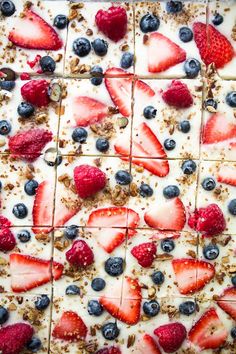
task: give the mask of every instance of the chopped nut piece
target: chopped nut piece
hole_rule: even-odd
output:
[[[134,345],[135,341],[135,334],[132,334],[128,336],[127,344],[127,348],[129,348]]]

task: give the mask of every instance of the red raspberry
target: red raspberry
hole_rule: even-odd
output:
[[[94,260],[94,256],[93,252],[86,242],[82,240],[78,240],[73,243],[71,249],[66,252],[66,258],[69,263],[78,267],[82,267],[84,268],[92,264]]]
[[[20,77],[21,80],[30,80],[30,75],[29,74],[24,72],[24,73],[21,74]]]
[[[122,354],[119,348],[112,346],[113,347],[105,348],[101,349],[96,352],[95,354]]]
[[[16,244],[16,242],[15,238],[13,234],[8,227],[3,227],[1,228],[0,229],[0,251],[6,252],[9,251],[13,250]]]
[[[93,196],[96,193],[104,188],[106,184],[106,177],[105,173],[100,170],[99,168],[88,165],[81,165],[74,168],[74,179],[76,187],[78,193],[81,198],[85,198]]]
[[[225,230],[226,226],[226,223],[223,212],[221,210],[216,204],[211,204],[204,208],[196,209],[193,214],[189,217],[188,224],[191,228],[204,234],[204,236],[212,236],[217,235],[221,233]]]
[[[11,222],[6,218],[5,217],[0,215],[0,227],[10,227],[11,226]]]
[[[157,249],[155,243],[151,242],[146,242],[148,243],[143,243],[136,246],[132,248],[131,253],[138,261],[139,264],[143,267],[150,267],[156,255]]]
[[[4,354],[17,354],[21,352],[24,348],[24,347],[31,339],[33,335],[34,331],[32,327],[29,324],[25,323],[15,323],[17,324],[10,325],[0,328],[0,352]]]
[[[173,106],[177,108],[187,108],[193,105],[193,99],[191,94],[186,84],[178,80],[172,80],[171,84],[170,85],[167,89],[167,90],[163,92],[162,97],[165,102],[166,103],[171,106]]]
[[[95,18],[96,24],[99,30],[104,33],[107,37],[115,42],[117,42],[124,37],[127,31],[127,16],[126,11],[123,7],[115,6],[111,6],[107,11],[101,10],[98,11]]]
[[[176,323],[172,323],[165,325],[163,325],[154,330],[154,334],[158,336],[159,338],[159,344],[165,352],[166,353],[172,353],[178,350],[181,346],[186,337],[187,331],[186,333],[186,328],[181,323],[175,322]]]
[[[46,80],[42,79],[38,80],[32,80],[23,85],[21,89],[21,94],[24,100],[38,107],[48,106],[48,105],[50,101],[48,93],[49,85],[49,84]]]

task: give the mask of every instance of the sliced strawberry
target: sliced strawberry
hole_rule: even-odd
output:
[[[18,19],[14,27],[10,32],[8,38],[11,42],[20,47],[29,49],[48,50],[56,50],[60,49],[64,45],[62,41],[55,30],[44,20],[38,15],[29,9],[24,10],[24,16]]]
[[[140,102],[145,102],[152,97],[155,96],[155,92],[148,84],[143,81],[139,80],[135,80],[134,85],[134,89],[135,101]]]
[[[224,114],[220,113],[214,113],[208,120],[205,125],[203,129],[202,140],[203,144],[211,144],[221,142],[236,137],[236,124],[229,120]]]
[[[200,350],[209,349],[217,349],[224,343],[226,339],[228,334],[216,311],[214,307],[210,307],[193,326],[190,331],[188,335],[189,340],[194,344],[200,348]]]
[[[76,123],[76,126],[79,126],[86,127],[99,122],[108,116],[108,106],[103,103],[95,99],[85,96],[79,96],[74,98],[73,103],[73,116]]]
[[[110,228],[104,229],[106,228],[101,229],[103,230],[96,228],[91,229],[92,236],[93,235],[96,239],[96,240],[100,247],[102,247],[107,253],[111,253],[116,248],[122,244],[126,237],[126,234],[125,229]]]
[[[64,311],[59,321],[54,328],[52,334],[53,337],[64,340],[69,341],[73,341],[75,342],[85,338],[88,332],[87,327],[80,316],[76,313],[72,311]]]
[[[54,261],[52,264],[50,260],[45,260],[27,255],[11,253],[10,257],[11,286],[14,292],[24,292],[52,281],[53,277],[56,281],[61,277],[63,269],[63,265]],[[52,267],[52,274],[51,271],[51,265]]]
[[[161,354],[161,353],[154,339],[148,334],[145,334],[139,337],[135,346],[135,350],[134,353],[137,354]]]
[[[215,273],[215,269],[213,265],[207,262],[199,260],[193,259],[183,258],[181,259],[174,259],[172,262],[172,266],[176,277],[177,285],[179,292],[184,295],[193,293],[201,289],[213,278]]]
[[[236,186],[236,167],[224,165],[221,165],[219,169],[217,177],[217,181],[223,183],[228,184],[234,186]]]
[[[79,204],[77,206],[73,205],[76,204],[74,203],[70,210],[63,202],[62,202],[60,198],[57,199],[56,207],[56,211],[54,214],[54,220],[53,225],[54,223],[54,228],[57,227],[59,227],[65,225],[73,216],[77,214],[80,209],[81,208]]]
[[[186,219],[186,215],[184,206],[182,202],[179,198],[174,198],[166,201],[160,205],[158,205],[145,213],[144,218],[145,222],[149,227],[156,228],[162,230],[170,230],[181,231],[185,225]]]
[[[235,287],[232,287],[225,289],[222,295],[218,297],[217,303],[220,308],[224,311],[236,321],[236,289]]]
[[[160,240],[168,238],[177,239],[181,237],[180,233],[174,232],[164,232],[160,231],[155,233],[154,233],[151,238],[153,240]]]
[[[107,207],[109,208],[104,208],[98,209],[92,212],[89,216],[87,224],[87,227],[128,227],[133,228],[137,227],[137,225],[139,221],[139,217],[137,213],[131,209],[130,209],[123,207]],[[129,219],[128,217],[129,214]]]
[[[149,38],[147,43],[148,49],[148,70],[152,73],[156,73],[164,71],[186,60],[186,52],[180,47],[175,43],[162,34],[157,32],[154,32],[149,35]]]

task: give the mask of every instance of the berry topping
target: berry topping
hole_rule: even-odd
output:
[[[96,142],[96,149],[101,152],[106,152],[109,148],[109,141],[105,138],[98,138]]]
[[[174,14],[179,12],[182,11],[183,7],[183,5],[181,1],[176,1],[172,0],[168,2],[167,1],[166,8],[167,13],[169,13]]]
[[[179,127],[180,131],[186,134],[187,133],[190,131],[191,127],[190,122],[188,120],[184,120],[180,122]]]
[[[74,53],[80,57],[84,57],[88,55],[90,53],[91,49],[91,45],[89,40],[83,37],[79,38],[77,38],[73,43],[73,49]]]
[[[74,225],[69,225],[71,226],[66,227],[64,232],[64,236],[68,239],[70,240],[74,240],[79,234],[79,230],[78,226]]]
[[[68,22],[68,18],[64,15],[58,14],[60,15],[57,15],[54,19],[53,25],[57,28],[59,29],[63,29],[67,27]]]
[[[175,244],[173,240],[169,238],[168,238],[161,240],[161,248],[164,252],[169,253],[173,251],[175,247]]]
[[[154,284],[159,285],[163,284],[165,279],[164,274],[160,271],[156,271],[151,274],[151,278]]]
[[[94,291],[100,291],[104,289],[106,285],[106,283],[104,279],[100,278],[94,278],[91,283],[91,286]]]
[[[9,227],[11,226],[11,222],[6,218],[4,216],[0,215],[0,227]],[[1,192],[2,185],[0,181],[1,188],[0,189]]]
[[[221,164],[219,167],[218,175],[217,177],[217,181],[223,183],[233,186],[236,186],[236,167],[224,165],[225,164]]]
[[[226,102],[230,107],[235,108],[236,108],[236,91],[232,91],[228,93],[227,92],[226,98]]]
[[[228,210],[231,215],[236,216],[236,199],[232,199],[229,203],[228,206]]]
[[[172,323],[170,323],[159,327],[154,330],[154,335],[158,336],[158,340],[159,344],[166,353],[172,353],[178,350],[181,346],[184,340],[186,339],[187,333],[186,329],[183,324],[176,322]]]
[[[87,131],[83,128],[82,127],[78,127],[73,130],[72,137],[73,141],[80,143],[81,143],[81,144],[86,142],[88,135]]]
[[[98,123],[104,119],[108,114],[108,108],[106,105],[99,101],[95,99],[85,96],[79,96],[74,98],[73,105],[73,117],[75,121],[75,126],[84,127],[90,126],[90,125]]]
[[[191,93],[188,88],[186,84],[178,80],[173,80],[167,89],[163,92],[162,97],[166,104],[167,104],[176,108],[189,108],[193,103],[193,99]]]
[[[156,117],[157,111],[153,106],[148,106],[144,108],[143,114],[146,119],[152,119]]]
[[[119,328],[118,328],[116,323],[109,322],[109,323],[104,324],[101,329],[103,337],[108,340],[114,340],[118,337],[120,332]]]
[[[105,270],[109,275],[114,277],[118,276],[122,274],[124,270],[124,262],[123,258],[119,257],[111,257],[107,259],[105,263]]]
[[[217,258],[219,254],[220,250],[219,252],[219,247],[217,245],[211,244],[207,244],[209,245],[204,246],[203,250],[203,254],[206,259],[209,260],[213,260]]]
[[[184,70],[188,78],[193,78],[197,77],[201,69],[201,65],[199,61],[198,60],[194,58],[189,58],[191,59],[187,59],[184,64]]]
[[[174,185],[170,185],[166,187],[163,190],[163,194],[166,199],[171,199],[179,196],[180,195],[180,191],[178,186]]]
[[[122,354],[119,348],[113,346],[111,347],[106,347],[97,351],[95,354]]]
[[[18,238],[20,242],[25,243],[30,241],[31,237],[31,235],[29,231],[27,230],[22,230],[18,232],[17,237]]]
[[[140,23],[140,28],[143,33],[147,33],[157,31],[160,25],[160,21],[159,19],[156,15],[149,13],[145,15],[144,15],[141,20]]]
[[[15,82],[13,81],[0,81],[0,89],[4,90],[11,91],[13,90],[15,86]]]
[[[208,177],[204,179],[201,184],[204,190],[209,191],[211,191],[215,189],[216,185],[216,184],[215,180],[211,177]]]
[[[122,39],[126,35],[127,29],[127,23],[128,21],[126,12],[124,8],[119,6],[111,6],[107,11],[101,10],[98,11],[96,15],[95,20],[97,26],[99,30],[103,33],[110,39],[115,42],[117,42]]]
[[[148,334],[145,334],[143,335],[135,341],[135,353],[140,354],[147,354],[145,353],[152,354],[161,354],[161,353],[157,344],[155,340]]]
[[[4,324],[8,319],[9,317],[9,313],[7,309],[5,307],[1,306],[0,307],[0,325]]]
[[[0,4],[0,10],[3,16],[8,17],[13,15],[16,10],[15,7],[14,3],[10,0],[2,0]]]
[[[80,341],[86,337],[88,331],[86,325],[78,314],[72,311],[64,311],[59,321],[54,328],[52,334],[53,337],[67,341],[71,341],[75,342]]]
[[[6,120],[1,120],[0,123],[0,135],[8,135],[11,131],[12,128],[10,123]]]
[[[80,289],[77,285],[73,284],[68,286],[67,285],[66,292],[65,290],[66,295],[72,296],[76,295],[80,295]]]
[[[41,107],[48,106],[49,102],[50,102],[48,92],[49,88],[49,84],[46,80],[42,79],[38,80],[32,80],[24,84],[21,89],[21,94],[24,100],[28,102],[37,107]]]
[[[21,203],[19,203],[15,205],[14,206],[12,210],[13,213],[16,218],[20,219],[24,219],[28,214],[28,209],[25,204]]]
[[[224,19],[223,16],[218,13],[215,13],[215,15],[212,19],[212,23],[216,26],[218,26],[223,23]]]
[[[132,248],[131,253],[138,261],[139,264],[143,267],[150,267],[152,264],[156,256],[157,249],[155,243],[151,242],[146,242],[148,243],[143,243],[136,246]]]
[[[217,102],[212,98],[209,98],[205,100],[203,106],[204,104],[204,108],[209,111],[213,110],[212,109],[212,108],[216,111],[218,106]]]
[[[34,331],[32,326],[26,323],[17,323],[11,325],[5,326],[0,328],[0,352],[3,354],[17,354],[24,350],[24,346],[30,341],[33,335]]]
[[[205,144],[212,144],[225,141],[226,140],[231,139],[236,137],[236,124],[227,118],[227,116],[221,113],[216,113],[210,116],[210,117],[203,128],[202,139],[202,143]]]
[[[165,149],[168,151],[173,151],[171,150],[175,149],[176,145],[176,143],[174,139],[167,138],[166,140],[165,138],[164,145]]]
[[[192,30],[188,27],[181,27],[179,31],[179,37],[181,41],[185,43],[190,42],[193,38],[193,34]]]
[[[43,73],[47,73],[49,74],[54,72],[56,68],[56,64],[53,58],[52,57],[47,55],[48,56],[45,56],[41,57],[41,58],[39,62]]]
[[[14,236],[10,229],[7,227],[1,227],[0,230],[0,251],[5,252],[7,252],[13,250],[16,244],[16,241]]]
[[[158,302],[156,300],[152,300],[147,302],[147,301],[143,303],[143,312],[149,317],[154,317],[158,314],[160,310],[160,306]]]
[[[226,288],[223,293],[219,297],[218,295],[217,303],[220,308],[224,311],[232,318],[235,320],[236,320],[236,287],[229,287],[231,288]]]
[[[24,186],[24,191],[25,189],[26,194],[32,196],[36,194],[36,191],[38,187],[38,183],[37,181],[32,179],[32,180],[27,181]]]
[[[120,170],[116,172],[115,177],[116,182],[121,185],[129,185],[132,181],[132,177],[129,172],[128,172],[124,170]]]
[[[108,48],[108,43],[102,39],[98,38],[96,39],[92,42],[92,46],[95,53],[97,55],[101,57],[105,56],[107,54]]]
[[[27,343],[26,348],[32,352],[33,353],[37,352],[37,350],[38,352],[40,348],[41,350],[42,344],[41,340],[37,337],[32,337],[32,339]]]
[[[31,103],[25,102],[21,102],[18,107],[17,110],[18,114],[22,117],[24,118],[28,118],[32,116],[33,115],[35,110],[33,105]]]
[[[134,56],[133,54],[129,52],[124,52],[126,53],[122,53],[124,54],[122,55],[120,64],[121,68],[126,69],[130,68],[133,65],[134,61]]]
[[[48,296],[46,295],[42,295],[40,298],[39,296],[35,302],[35,305],[36,309],[40,310],[44,310],[49,306],[50,302],[50,300]]]
[[[151,197],[153,194],[153,190],[148,184],[142,183],[141,184],[139,190],[140,195],[143,197]]]
[[[196,311],[196,303],[193,301],[188,300],[188,301],[183,302],[179,305],[179,309],[180,313],[186,315],[186,316],[190,316],[192,314]]]
[[[183,162],[181,168],[184,174],[189,175],[193,174],[196,170],[197,166],[195,162],[192,160],[187,160]]]
[[[90,300],[88,303],[87,309],[89,314],[94,316],[100,316],[103,312],[103,308],[101,304],[96,300]]]
[[[66,258],[69,263],[78,267],[85,268],[93,263],[94,259],[94,255],[92,250],[84,240],[78,240],[73,243],[73,244],[71,248],[66,252]]]

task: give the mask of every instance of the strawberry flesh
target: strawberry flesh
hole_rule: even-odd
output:
[[[73,244],[71,248],[66,253],[66,258],[69,263],[76,266],[76,267],[80,267],[85,268],[93,263],[94,259],[94,255],[92,250],[84,240],[78,240],[73,243]]]
[[[105,118],[108,116],[108,106],[103,103],[93,98],[92,98],[85,96],[79,96],[74,98],[73,103],[73,117],[75,121],[75,126],[86,127],[100,122]]]
[[[92,212],[89,216],[87,224],[87,227],[121,227],[125,228],[128,227],[132,229],[137,227],[139,222],[139,216],[136,212],[131,209],[130,209],[123,207],[107,207],[109,208],[104,208],[98,209]],[[133,235],[133,230],[131,230],[131,234]]]
[[[0,251],[5,252],[7,252],[13,250],[16,244],[16,241],[14,236],[10,229],[7,227],[1,227],[0,230]]]
[[[217,302],[218,306],[236,321],[236,289],[235,287],[231,287],[226,289],[225,289],[222,295],[218,296]]]
[[[219,170],[217,176],[217,180],[218,182],[227,184],[232,186],[236,186],[236,167],[224,165],[222,164],[219,168]]]
[[[0,328],[0,352],[3,354],[20,354],[24,347],[31,339],[33,335],[34,331],[32,326],[26,323],[17,323],[10,325]]]
[[[139,264],[143,267],[150,267],[152,264],[155,258],[157,250],[156,246],[154,242],[146,242],[148,243],[143,243],[136,246],[132,248],[131,253],[138,261]]]
[[[162,97],[166,104],[167,104],[176,108],[180,108],[180,109],[184,108],[188,108],[192,106],[193,104],[193,98],[186,84],[178,80],[173,80],[167,89],[163,92]]]
[[[38,80],[32,80],[24,84],[21,88],[21,94],[24,100],[28,102],[37,107],[44,107],[48,106],[50,102],[49,93],[49,84],[46,80],[42,79]]]
[[[80,316],[76,313],[72,311],[65,311],[54,328],[52,334],[54,338],[62,339],[62,340],[75,342],[80,341],[86,337],[87,333],[88,332],[87,327]]]
[[[172,353],[178,350],[181,346],[184,340],[186,339],[187,333],[186,329],[183,324],[176,322],[172,323],[170,323],[159,327],[154,330],[154,334],[158,336],[159,342],[159,344],[166,353]]]
[[[122,354],[122,353],[119,348],[113,346],[112,347],[104,348],[99,350],[94,354]]]
[[[226,140],[236,138],[236,124],[232,121],[230,121],[226,115],[218,112],[210,116],[205,125],[203,128],[202,137],[202,143],[205,144],[213,144],[222,142]]]
[[[108,38],[115,42],[117,42],[123,38],[126,34],[127,30],[127,26],[128,20],[126,11],[123,7],[119,6],[111,6],[107,11],[103,10],[99,10],[96,15],[95,17],[95,21],[97,26],[99,30],[105,34]]]
[[[157,343],[155,341],[150,335],[145,333],[145,334],[140,337],[135,343],[135,349],[134,353],[137,354],[161,354],[161,352],[158,347]]]
[[[103,189],[105,186],[107,181],[106,178],[106,174],[97,167],[92,166],[88,165],[81,165],[74,168],[74,180],[76,188],[78,195],[82,198],[87,198],[92,196]]]

